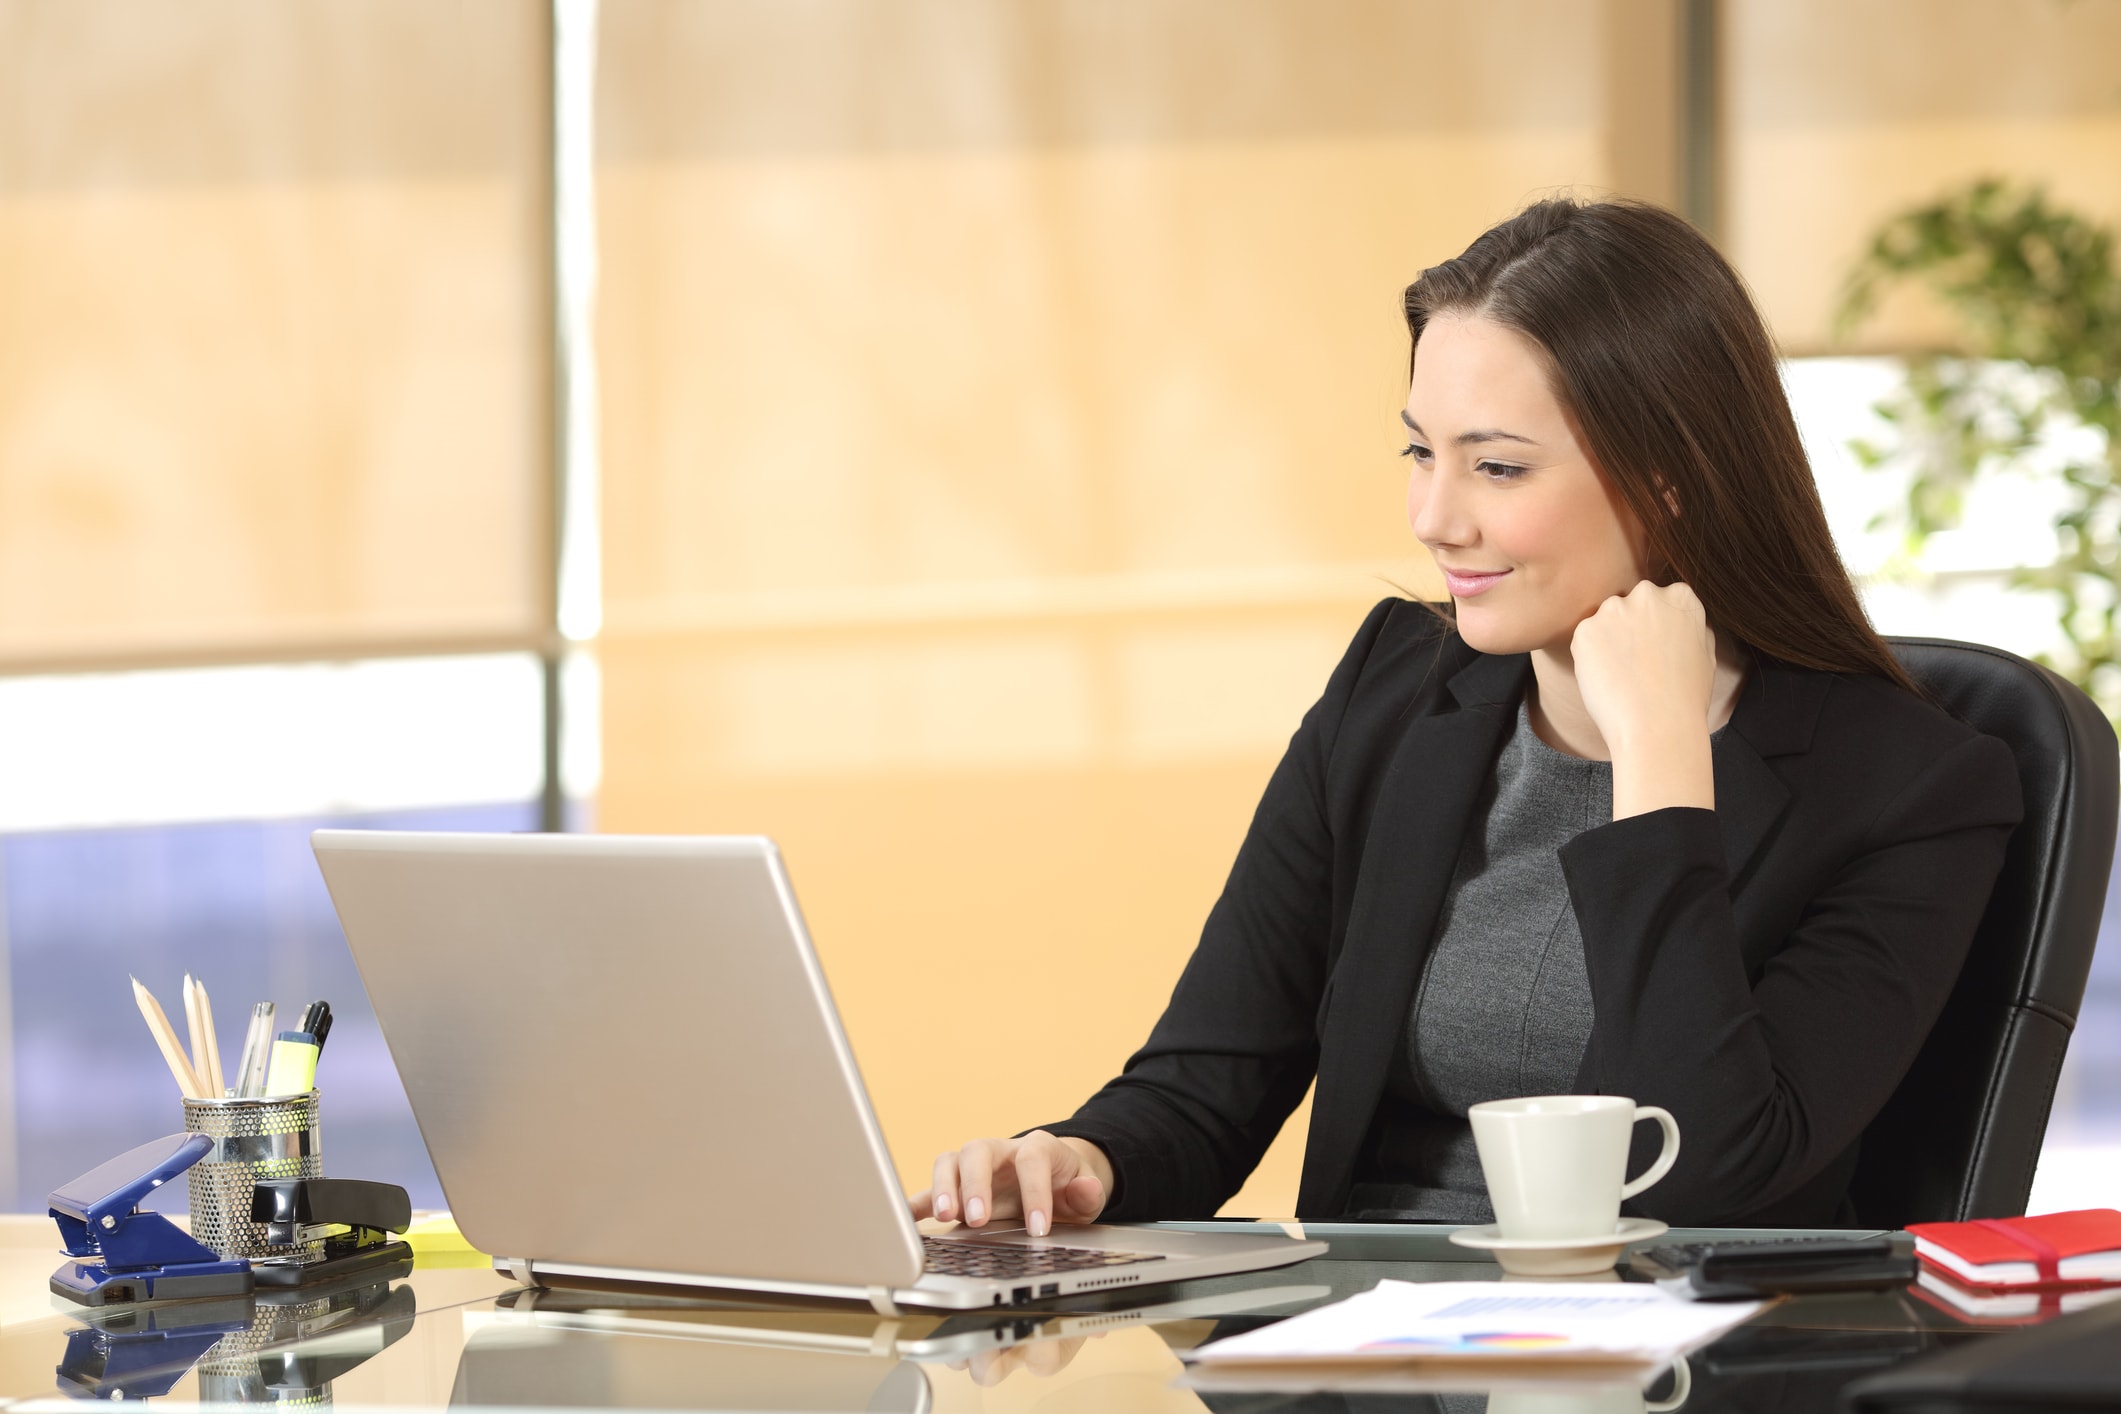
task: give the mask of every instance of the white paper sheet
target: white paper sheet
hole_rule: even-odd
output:
[[[1372,1290],[1261,1329],[1214,1342],[1188,1353],[1187,1360],[1207,1365],[1337,1361],[1557,1361],[1662,1364],[1736,1326],[1762,1308],[1764,1302],[1694,1303],[1643,1283],[1497,1282],[1410,1283],[1385,1279]]]

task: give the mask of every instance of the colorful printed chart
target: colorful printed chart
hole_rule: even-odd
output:
[[[1410,1283],[1387,1280],[1359,1296],[1193,1350],[1188,1360],[1206,1367],[1342,1361],[1361,1362],[1566,1361],[1659,1367],[1749,1318],[1762,1303],[1693,1303],[1645,1283]]]

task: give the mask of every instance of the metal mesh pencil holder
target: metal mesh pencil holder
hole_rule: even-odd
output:
[[[202,1404],[274,1405],[282,1409],[301,1407],[327,1407],[333,1403],[328,1383],[321,1387],[268,1386],[260,1351],[266,1347],[298,1341],[308,1334],[311,1322],[330,1313],[333,1303],[328,1297],[307,1302],[258,1306],[250,1331],[226,1335],[212,1347],[197,1366],[199,1399]],[[284,1365],[275,1361],[275,1373],[284,1373]]]
[[[319,1096],[314,1089],[304,1094],[265,1098],[184,1099],[185,1131],[212,1137],[215,1147],[188,1171],[192,1236],[224,1257],[286,1260],[305,1265],[323,1258],[323,1240],[287,1245],[268,1243],[264,1224],[251,1220],[253,1189],[262,1180],[322,1178]]]

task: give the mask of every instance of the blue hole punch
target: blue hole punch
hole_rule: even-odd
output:
[[[60,1390],[76,1398],[144,1400],[166,1396],[224,1337],[251,1333],[256,1311],[248,1296],[153,1305],[115,1304],[76,1316],[89,1325],[66,1332],[66,1346],[55,1373]]]
[[[58,1224],[68,1256],[101,1260],[66,1262],[50,1279],[53,1293],[90,1307],[143,1302],[246,1295],[254,1288],[249,1262],[225,1259],[178,1228],[159,1213],[138,1211],[137,1203],[210,1153],[214,1141],[204,1134],[169,1135],[125,1152],[49,1194],[50,1214]]]

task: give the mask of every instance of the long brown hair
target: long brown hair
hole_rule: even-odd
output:
[[[1710,622],[1757,652],[1805,668],[1882,677],[1913,692],[1916,688],[1871,626],[1835,547],[1779,374],[1772,342],[1738,275],[1702,236],[1675,214],[1638,202],[1548,200],[1488,230],[1458,257],[1423,271],[1405,293],[1405,312],[1416,349],[1429,320],[1443,314],[1480,315],[1528,336],[1547,352],[1557,395],[1590,456],[1644,526],[1659,582],[1684,581],[1698,594]]]

